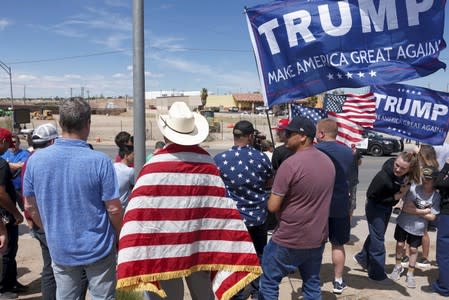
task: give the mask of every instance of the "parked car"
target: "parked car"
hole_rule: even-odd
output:
[[[239,110],[239,108],[237,107],[231,107],[230,109],[229,107],[229,112],[238,112]]]
[[[373,131],[365,130],[364,135],[365,140],[361,142],[356,145],[358,150],[360,150],[362,154],[370,154],[377,157],[403,151],[404,148],[404,144],[402,140],[395,138],[386,137]]]

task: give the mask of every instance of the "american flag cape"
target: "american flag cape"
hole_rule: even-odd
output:
[[[172,279],[187,276],[196,271],[211,271],[211,280],[213,291],[218,299],[229,299],[253,280],[260,276],[262,271],[251,239],[237,209],[233,200],[226,197],[225,187],[218,170],[209,154],[198,146],[185,146],[170,144],[152,157],[141,171],[131,195],[124,217],[119,243],[117,274],[118,278],[117,288],[152,291],[164,298],[166,294],[157,281]]]

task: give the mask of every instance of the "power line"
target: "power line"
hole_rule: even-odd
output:
[[[121,50],[99,52],[70,56],[49,58],[32,60],[28,60],[9,62],[8,65],[15,65],[24,64],[39,63],[69,60],[83,58],[98,56],[102,56],[115,54],[127,52],[131,51],[133,49],[123,49]],[[154,49],[162,51],[170,50],[174,51],[179,50],[188,51],[211,52],[223,52],[246,53],[250,53],[250,50],[229,49],[211,48],[197,48],[175,47],[155,47],[151,46],[145,48],[150,49]]]
[[[57,61],[71,60],[75,59],[91,57],[109,55],[127,52],[129,52],[133,49],[122,49],[120,50],[97,52],[77,55],[69,56],[48,58],[31,60],[16,61],[7,63],[9,65],[29,64],[34,63],[41,63]],[[208,52],[217,52],[240,53],[251,53],[253,50],[232,49],[218,48],[200,48],[178,47],[165,47],[147,46],[146,49],[153,49],[161,51],[165,51],[169,50],[173,51],[180,50],[185,51]],[[439,57],[440,60],[448,60],[449,58],[445,57]]]
[[[126,50],[121,50],[102,52],[92,53],[88,54],[76,55],[72,56],[60,57],[41,59],[32,60],[20,61],[10,62],[9,65],[27,64],[32,63],[38,63],[47,62],[58,61],[75,59],[80,58],[90,57],[97,56],[108,55],[126,52],[126,51],[130,51],[130,49],[124,49]]]

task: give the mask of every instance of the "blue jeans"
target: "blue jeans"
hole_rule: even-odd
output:
[[[385,271],[386,252],[385,247],[385,233],[388,225],[392,210],[392,208],[384,205],[377,204],[369,200],[366,206],[366,215],[368,224],[369,234],[366,239],[363,248],[356,256],[357,260],[367,267],[369,278],[379,281],[387,278]]]
[[[43,261],[43,267],[41,275],[41,282],[42,300],[56,300],[56,284],[55,279],[53,273],[51,256],[48,248],[45,234],[42,230],[38,229],[33,229],[33,234],[35,238],[39,241],[41,248],[42,255]]]
[[[3,254],[3,259],[2,282],[1,280],[2,289],[6,291],[11,290],[17,283],[17,267],[16,256],[18,249],[18,239],[19,235],[18,226],[10,222],[5,225],[7,230],[8,242],[7,246]]]
[[[265,248],[262,263],[263,273],[260,280],[259,300],[274,300],[279,298],[279,284],[286,275],[294,273],[298,268],[303,282],[302,291],[305,300],[312,300],[321,299],[320,278],[320,270],[324,245],[318,248],[310,249],[293,249],[281,246],[270,240]]]
[[[438,216],[437,229],[437,234],[436,257],[439,269],[439,276],[438,280],[432,283],[433,290],[443,296],[449,296],[449,215],[442,214]]]
[[[88,265],[74,266],[66,266],[58,265],[53,261],[52,265],[57,287],[56,291],[58,300],[75,300],[82,299],[83,287],[84,274],[86,275],[89,283],[89,290],[92,300],[111,300],[115,299],[116,278],[116,251],[112,250],[110,254],[96,262]]]

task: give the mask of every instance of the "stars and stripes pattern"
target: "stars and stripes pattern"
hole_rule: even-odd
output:
[[[338,129],[336,141],[337,141],[350,147],[355,144],[363,140],[363,135],[362,137],[364,131],[363,127],[352,121],[348,118],[341,116],[338,113],[330,112],[328,114],[328,118],[333,119],[337,124],[337,131]]]
[[[230,197],[236,202],[237,207],[241,214],[246,226],[250,227],[264,224],[267,216],[267,206],[268,192],[266,188],[266,183],[273,175],[272,166],[268,157],[263,153],[251,146],[247,145],[242,147],[234,146],[222,153],[217,154],[214,159],[220,171],[220,173]]]
[[[318,121],[324,118],[327,118],[328,115],[326,111],[322,109],[317,108],[307,107],[299,105],[292,105],[292,116],[302,116],[307,118],[313,122],[316,125]]]
[[[320,110],[323,112],[318,112],[319,109],[313,108],[304,109],[297,105],[292,105],[292,115],[294,116],[298,115],[306,117],[313,121],[315,124],[321,119],[327,117],[336,121],[337,122],[338,130],[337,141],[345,144],[349,146],[363,140],[363,136],[364,128],[372,128],[376,119],[375,111],[376,107],[375,97],[373,93],[370,93],[362,95],[355,95],[351,94],[343,95],[328,95],[331,96],[339,96],[333,106],[328,103],[336,97],[327,97],[328,107],[335,110],[333,111]],[[341,102],[341,99],[345,99],[344,100],[341,106],[341,112],[336,112]]]
[[[348,94],[344,95],[346,99],[343,104],[342,109],[342,113],[339,114],[340,117],[344,117],[362,127],[367,128],[373,128],[374,123],[376,119],[376,102],[375,97],[373,93],[366,93],[368,94],[360,95]]]
[[[334,94],[325,94],[323,101],[323,107],[325,111],[339,113],[343,111],[342,108],[344,103],[346,99],[346,95]]]
[[[118,279],[117,288],[152,291],[163,297],[167,295],[157,281],[183,277],[197,271],[211,271],[211,284],[217,299],[229,299],[250,282],[261,274],[261,268],[251,239],[237,209],[233,200],[226,197],[226,190],[217,168],[209,154],[198,146],[184,146],[170,144],[154,156],[143,168],[137,180],[124,216],[123,226],[120,234],[117,273]]]

